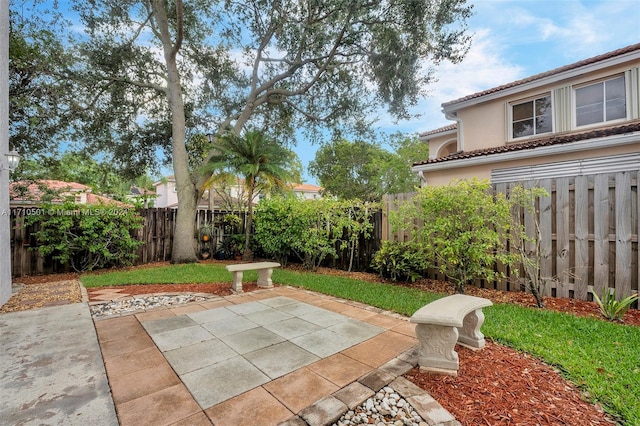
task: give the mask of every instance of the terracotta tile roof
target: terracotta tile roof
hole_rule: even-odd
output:
[[[86,185],[74,182],[68,182],[56,180],[39,180],[35,181],[18,181],[10,183],[9,187],[10,191],[10,198],[13,203],[36,203],[40,201],[45,192],[42,188],[48,188],[49,190],[58,191],[62,196],[54,197],[51,201],[55,203],[60,203],[65,201],[66,196],[74,194],[86,193],[87,200],[87,204],[107,204],[116,205],[120,207],[133,207],[132,205],[120,202],[100,195],[92,194],[92,188]]]
[[[123,208],[133,208],[134,206],[130,204],[118,201],[104,196],[88,193],[87,196],[87,204],[92,205],[97,205],[101,204],[120,207]]]
[[[309,184],[298,184],[293,186],[293,190],[296,191],[300,191],[315,192],[320,191],[324,188],[321,187]]]
[[[635,51],[640,49],[640,43],[638,43],[590,58],[582,60],[578,62],[564,66],[519,80],[487,90],[479,92],[451,101],[443,103],[442,106],[445,107],[494,93],[524,84],[560,73],[596,63],[602,61]]]
[[[636,120],[622,125],[613,126],[577,133],[549,136],[542,138],[519,143],[515,143],[501,146],[469,151],[460,151],[441,158],[432,159],[422,162],[415,163],[414,166],[438,163],[449,161],[496,154],[508,152],[519,151],[548,146],[564,144],[586,140],[636,132],[640,132],[640,120]]]
[[[454,130],[457,130],[457,123],[456,123],[445,126],[430,131],[419,133],[419,137],[424,137],[447,132]]]

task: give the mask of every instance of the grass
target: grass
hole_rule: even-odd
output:
[[[106,273],[102,272],[82,275],[81,280],[84,286],[88,288],[118,285],[172,284],[209,283],[218,283],[231,282],[231,273],[225,270],[224,266],[207,264],[181,264],[179,265],[170,265],[155,267],[144,267]],[[253,281],[257,280],[257,272],[252,271],[245,273],[245,281]]]
[[[640,328],[612,323],[598,319],[579,317],[568,314],[507,304],[500,304],[484,309],[486,319],[482,330],[485,335],[517,350],[529,353],[556,367],[571,381],[587,392],[593,402],[599,402],[610,414],[626,424],[640,426]],[[442,296],[411,288],[366,282],[346,277],[298,272],[282,269],[276,269],[272,278],[275,283],[295,286],[342,298],[356,301],[409,316],[422,306]],[[175,265],[152,268],[139,268],[127,271],[82,276],[83,285],[89,287],[130,284],[231,282],[231,274],[220,265],[197,265]],[[247,273],[245,281],[256,280],[258,275]]]

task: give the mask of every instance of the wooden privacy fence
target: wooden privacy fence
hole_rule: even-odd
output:
[[[140,213],[143,217],[144,222],[139,237],[144,244],[139,249],[135,264],[143,264],[170,260],[173,241],[177,209],[167,208],[142,209]],[[212,257],[224,238],[236,234],[244,234],[245,212],[234,212],[222,210],[209,210],[199,209],[194,220],[194,238],[196,242],[196,250],[199,255],[206,249]],[[240,217],[240,224],[236,226],[224,225],[224,218],[229,215],[234,215]],[[203,241],[202,232],[205,228],[209,230],[211,235],[209,241]]]
[[[638,247],[638,231],[640,227],[640,199],[638,192],[639,171],[494,184],[495,191],[507,193],[516,185],[545,188],[551,196],[540,198],[536,218],[523,210],[519,212],[526,230],[530,235],[535,226],[535,219],[539,223],[541,235],[541,275],[545,278],[544,295],[592,300],[591,290],[601,295],[605,289],[615,290],[618,297],[624,297],[638,292],[638,278],[640,274],[640,257]],[[406,241],[411,237],[408,231],[392,232],[387,218],[399,204],[410,200],[413,193],[386,196],[383,211],[383,239]],[[480,282],[476,285],[502,290],[521,291],[521,283],[513,278],[490,283]],[[442,278],[432,273],[430,278]]]
[[[12,276],[38,275],[65,272],[69,270],[69,266],[55,261],[50,257],[44,257],[35,250],[37,243],[33,233],[38,230],[38,225],[25,226],[25,217],[32,209],[12,209],[11,228]],[[143,217],[143,226],[137,233],[136,237],[143,243],[139,249],[134,264],[143,264],[155,262],[170,261],[177,210],[169,208],[150,208],[140,210],[139,214]],[[193,234],[196,244],[196,252],[201,258],[214,256],[227,237],[244,234],[245,213],[219,210],[198,210],[195,217]],[[375,253],[380,246],[382,223],[382,213],[378,212],[371,217],[374,227],[371,238],[360,237],[353,260],[353,270],[367,270]],[[339,256],[335,259],[326,259],[325,265],[347,270],[350,262],[350,252],[336,248]],[[224,218],[230,214],[238,216],[240,220],[239,226],[229,225]],[[205,229],[209,238],[205,242],[202,237]]]
[[[11,236],[12,276],[37,275],[64,272],[69,270],[68,266],[55,261],[50,257],[44,257],[35,250],[37,243],[33,234],[38,230],[38,223],[30,226],[25,226],[25,216],[39,209],[24,209],[16,208],[11,210]],[[140,210],[139,214],[143,217],[143,227],[137,232],[137,238],[143,243],[139,249],[134,264],[142,264],[154,262],[169,261],[171,256],[177,210],[169,208],[150,208]],[[194,222],[194,238],[196,242],[197,253],[201,253],[205,247],[209,250],[210,256],[214,254],[216,248],[225,237],[235,233],[243,233],[245,214],[241,212],[234,212],[215,210],[198,210]],[[223,218],[232,213],[240,218],[240,224],[235,227],[223,226]],[[209,228],[214,235],[206,242],[202,240],[200,231],[205,227]]]

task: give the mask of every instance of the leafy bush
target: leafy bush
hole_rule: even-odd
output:
[[[592,292],[594,299],[598,305],[603,316],[612,321],[618,321],[622,319],[629,308],[633,303],[639,299],[638,294],[631,295],[619,301],[616,298],[615,290],[610,291],[608,288],[604,288],[601,299],[595,292]]]
[[[510,266],[516,258],[505,250],[505,244],[510,222],[510,204],[503,194],[491,195],[489,182],[475,179],[471,181],[458,181],[449,186],[429,186],[420,188],[416,196],[401,208],[394,220],[394,227],[404,226],[417,218],[425,224],[412,230],[413,241],[420,244],[425,250],[431,265],[453,282],[457,292],[463,293],[466,284],[478,279],[493,280],[500,275],[493,270],[496,260]]]
[[[372,262],[372,267],[379,272],[382,277],[396,281],[401,279],[410,282],[414,282],[422,277],[424,272],[428,266],[427,257],[422,247],[418,244],[411,242],[383,241],[380,250],[377,251]]]
[[[278,197],[262,200],[256,208],[254,240],[267,256],[271,256],[283,264],[291,254],[300,259],[307,269],[315,269],[327,258],[337,257],[336,246],[348,250],[351,257],[356,253],[359,235],[369,235],[373,227],[369,220],[370,215],[374,212],[376,205],[353,200],[341,201],[326,198],[313,200],[307,200],[291,197]]]
[[[34,234],[38,244],[37,250],[44,256],[51,255],[53,259],[65,264],[69,263],[74,270],[83,271],[112,266],[130,265],[136,255],[136,251],[143,243],[131,235],[131,231],[139,230],[142,226],[142,219],[134,210],[105,204],[95,205],[79,205],[68,201],[60,205],[44,204],[36,210],[39,214],[26,216],[26,224],[31,225],[37,223],[40,227]]]
[[[261,200],[255,210],[254,233],[253,237],[255,242],[262,250],[266,256],[270,256],[281,264],[286,265],[288,258],[292,253],[292,249],[294,242],[301,230],[303,223],[302,219],[296,213],[297,200],[292,197],[275,197]]]

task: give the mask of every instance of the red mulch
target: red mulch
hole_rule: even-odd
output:
[[[463,426],[481,425],[610,425],[616,423],[606,417],[600,408],[585,401],[580,390],[566,380],[552,368],[538,360],[507,347],[488,341],[486,347],[476,352],[464,347],[456,346],[460,366],[457,377],[427,374],[415,368],[405,375],[407,379],[424,389],[446,409],[450,411]]]
[[[465,426],[486,425],[596,425],[615,424],[599,407],[587,402],[580,389],[564,379],[556,370],[537,359],[486,339],[487,346],[478,352],[457,345],[456,350],[459,355],[460,368],[457,377],[433,375],[421,372],[416,367],[404,376],[426,390]],[[211,283],[207,284],[183,284],[120,286],[128,295],[164,292],[196,292],[216,294],[222,296],[231,294],[230,284]],[[583,316],[602,318],[595,303],[563,298],[545,298],[544,302],[547,309]],[[466,294],[487,298],[496,303],[516,303],[524,306],[535,307],[535,302],[531,294],[467,287]],[[453,287],[445,282],[425,279],[409,286],[435,292],[453,294]],[[25,285],[79,278],[79,274],[59,274],[39,277],[25,277],[14,280]],[[376,274],[347,272],[321,268],[318,273],[342,275],[369,281],[384,282]],[[640,326],[640,310],[630,309],[621,322],[628,325]],[[244,283],[245,291],[251,291],[256,288],[255,283]],[[91,294],[100,289],[87,289],[91,300]],[[151,267],[168,263],[145,265]],[[397,283],[389,285],[410,285]]]

